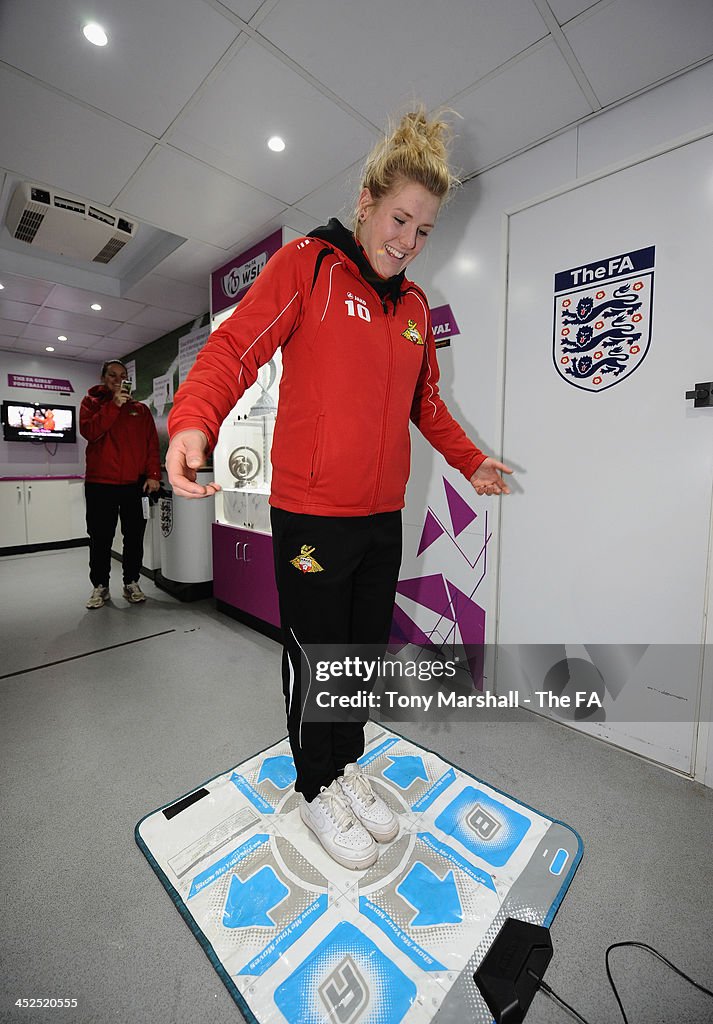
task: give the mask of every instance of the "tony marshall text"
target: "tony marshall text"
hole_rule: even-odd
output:
[[[322,690],[316,694],[316,705],[321,708],[396,708],[428,711],[435,701],[435,708],[516,708],[534,704],[540,708],[602,707],[602,702],[597,693],[588,691],[577,691],[572,696],[555,694],[550,691],[536,691],[530,696],[521,699],[518,691],[510,690],[506,694],[480,693],[464,695],[453,692],[439,692],[427,695],[403,694],[396,691],[385,691],[380,696],[363,689],[352,695],[336,695]]]

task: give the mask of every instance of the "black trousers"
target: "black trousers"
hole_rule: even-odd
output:
[[[352,655],[359,648],[384,651],[388,643],[402,551],[401,511],[358,517],[328,517],[297,514],[273,508],[271,512],[275,566],[283,640],[282,676],[289,738],[297,772],[295,789],[310,800],[342,773],[345,765],[355,761],[364,752],[364,725],[368,717],[367,710],[350,721],[307,721],[303,709],[314,681],[313,665],[303,672],[305,648],[320,644]]]
[[[111,566],[111,548],[117,524],[120,519],[123,539],[122,568],[124,584],[139,580],[143,555],[143,541],[146,522],[143,517],[141,483],[117,485],[85,482],[86,519],[87,531],[90,539],[89,550],[90,580],[93,586],[108,586]]]

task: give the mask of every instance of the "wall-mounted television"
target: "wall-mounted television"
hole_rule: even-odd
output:
[[[49,402],[25,404],[11,400],[2,401],[2,417],[3,437],[5,441],[36,442],[41,441],[57,443],[76,443],[76,410],[74,406],[59,405]]]

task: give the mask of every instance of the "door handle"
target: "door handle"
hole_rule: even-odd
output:
[[[248,543],[244,543],[243,548],[243,558],[246,563],[248,563],[252,560],[248,557],[249,544]]]
[[[27,497],[28,505],[31,501],[31,485],[29,485],[27,489],[28,495],[27,493]]]
[[[240,553],[239,554],[241,545],[239,541],[235,545],[235,557],[238,562],[241,558]]]
[[[713,392],[713,382],[706,382],[704,383],[696,383],[694,391],[687,391],[685,394],[686,399],[694,399],[694,408],[709,407],[713,402],[712,398]]]

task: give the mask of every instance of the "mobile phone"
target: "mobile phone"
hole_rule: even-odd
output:
[[[129,378],[121,381],[121,390],[126,393],[130,394],[132,390],[132,382]]]

